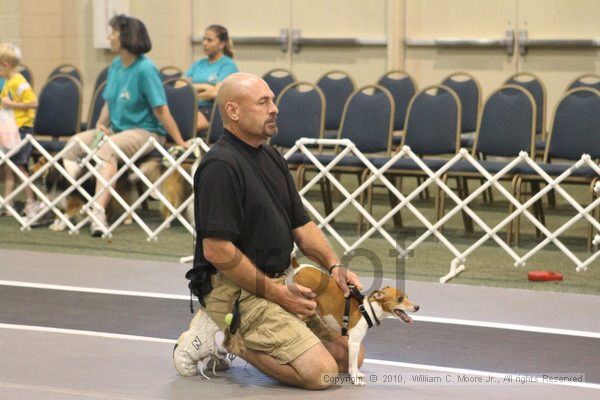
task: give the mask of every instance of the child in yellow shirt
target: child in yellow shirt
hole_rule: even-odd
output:
[[[0,77],[6,79],[0,94],[0,107],[13,110],[16,122],[22,139],[33,132],[33,124],[38,103],[37,97],[29,84],[21,74],[15,71],[21,60],[21,53],[18,47],[9,43],[0,43]],[[28,142],[18,153],[11,157],[11,161],[16,164],[26,177],[30,176],[27,169],[32,147]],[[29,218],[35,216],[41,208],[41,203],[35,201],[33,192],[28,186],[25,190],[26,197],[25,216]],[[15,184],[14,172],[5,164],[4,169],[4,197],[8,196],[13,191]]]

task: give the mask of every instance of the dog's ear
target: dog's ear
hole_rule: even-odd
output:
[[[373,293],[373,298],[378,301],[383,300],[385,296],[385,295],[382,291],[378,290]]]

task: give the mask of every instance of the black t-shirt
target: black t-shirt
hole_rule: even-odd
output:
[[[194,177],[196,240],[193,270],[188,273],[188,279],[194,280],[195,272],[201,270],[214,272],[214,266],[204,258],[202,240],[206,238],[217,238],[232,241],[262,272],[275,273],[284,271],[289,265],[293,242],[292,230],[304,225],[310,221],[286,164],[285,159],[270,145],[262,145],[257,148],[252,147],[227,131],[206,155],[202,161]]]

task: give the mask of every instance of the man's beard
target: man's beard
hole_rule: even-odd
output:
[[[270,138],[275,137],[278,133],[278,128],[276,124],[276,120],[274,121],[271,122],[273,123],[266,123],[265,126],[264,132],[266,136],[267,136]],[[273,126],[272,128],[270,127]]]

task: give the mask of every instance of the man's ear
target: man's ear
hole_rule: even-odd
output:
[[[239,120],[239,108],[238,104],[231,102],[227,102],[225,105],[225,111],[227,115],[227,116],[231,121],[238,122]]]

